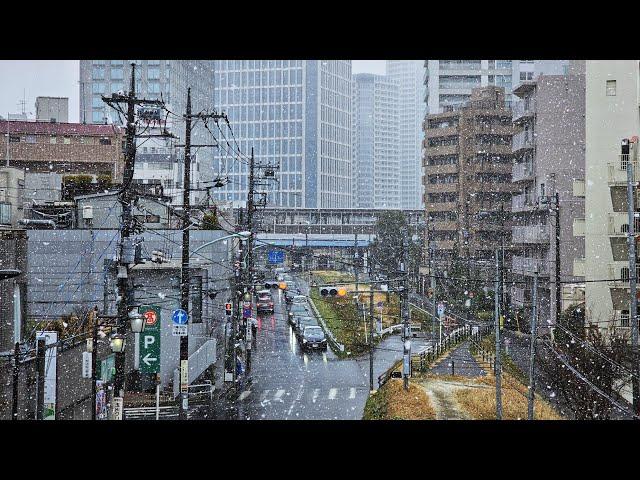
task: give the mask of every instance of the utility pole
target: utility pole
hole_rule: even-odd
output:
[[[559,322],[561,313],[561,284],[560,280],[561,274],[561,264],[560,241],[560,237],[561,233],[560,228],[560,217],[559,194],[557,191],[555,194],[555,248],[556,252],[555,265],[555,281],[556,287],[555,291],[556,297],[555,301],[556,305],[556,322]]]
[[[18,406],[19,398],[18,394],[19,390],[19,368],[20,342],[15,342],[14,355],[13,375],[12,382],[12,420],[18,420]]]
[[[495,253],[496,267],[495,288],[494,297],[495,313],[494,317],[495,327],[495,352],[496,350],[494,369],[495,367],[496,404],[496,420],[502,420],[502,406],[501,383],[501,358],[500,335],[500,254],[498,249]]]
[[[622,142],[622,153],[627,155],[627,190],[628,212],[628,223],[629,225],[627,237],[630,287],[630,307],[631,329],[632,367],[632,392],[633,410],[636,415],[640,414],[640,367],[638,353],[638,312],[637,289],[637,271],[635,235],[635,194],[634,190],[635,184],[635,179],[634,165],[632,160],[629,156],[629,141],[625,138]]]
[[[407,392],[409,388],[409,379],[411,363],[411,352],[410,331],[408,309],[408,301],[407,280],[408,276],[407,267],[407,249],[408,247],[407,232],[403,232],[402,247],[402,258],[401,265],[402,283],[400,300],[401,316],[403,323],[403,370],[404,388]]]
[[[535,358],[536,350],[537,328],[538,313],[537,308],[538,271],[536,266],[534,273],[532,301],[531,337],[530,340],[530,353],[529,376],[528,407],[528,420],[533,420],[534,418],[535,373]]]
[[[370,391],[374,391],[374,382],[373,378],[374,372],[374,337],[373,333],[374,327],[374,297],[373,282],[370,282],[369,312],[369,332],[370,336],[369,345],[370,349],[369,368]]]
[[[95,421],[97,413],[96,414],[97,404],[96,406],[97,398],[97,366],[98,344],[97,338],[98,336],[98,326],[97,305],[90,314],[90,318],[92,319],[92,341],[91,364],[92,386],[92,412],[91,419]]]
[[[190,276],[189,266],[190,246],[190,233],[189,229],[190,223],[191,163],[191,136],[192,122],[191,99],[190,86],[187,90],[187,97],[185,121],[185,143],[183,177],[183,199],[182,246],[181,271],[181,309],[185,311],[189,318]],[[188,418],[188,386],[189,382],[188,375],[188,333],[189,321],[187,324],[187,335],[180,336],[180,348],[179,352],[180,364],[180,392],[181,396],[180,419],[185,420]],[[186,385],[182,382],[186,378]]]
[[[44,400],[45,378],[45,364],[46,342],[44,337],[42,337],[37,339],[36,359],[37,382],[36,401],[36,420],[44,420]]]
[[[117,314],[118,318],[117,333],[126,336],[128,323],[128,309],[132,302],[133,295],[129,280],[129,265],[134,262],[135,256],[134,247],[130,237],[133,230],[132,204],[137,194],[131,188],[134,173],[136,149],[135,140],[136,134],[135,105],[154,105],[164,107],[164,102],[160,100],[137,99],[135,89],[135,64],[131,63],[132,70],[129,93],[125,95],[116,93],[108,97],[102,97],[103,102],[114,108],[118,104],[123,103],[127,105],[126,122],[125,161],[122,186],[118,193],[118,200],[121,206],[120,241],[118,247],[118,266],[117,283],[118,295]],[[125,386],[125,354],[123,350],[115,355],[114,397],[123,401]]]

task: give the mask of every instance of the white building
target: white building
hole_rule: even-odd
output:
[[[268,205],[307,208],[343,208],[351,206],[351,165],[352,159],[351,120],[351,60],[220,60],[215,62],[215,104],[217,109],[228,114],[232,130],[222,124],[217,132],[223,146],[215,152],[213,168],[221,176],[230,178],[227,185],[212,192],[215,199],[237,202],[246,201],[248,187],[248,157],[253,147],[257,164],[278,165],[275,173],[278,183],[265,187],[270,189],[267,199]]]
[[[401,169],[399,153],[399,84],[386,76],[362,73],[354,76],[354,148],[353,177],[354,207],[365,208],[398,209],[401,204]]]
[[[400,166],[400,209],[417,209],[424,207],[423,196],[422,171],[422,143],[424,136],[422,125],[425,112],[424,97],[425,93],[424,76],[424,60],[388,60],[386,64],[387,76],[398,83],[399,89],[399,156]]]

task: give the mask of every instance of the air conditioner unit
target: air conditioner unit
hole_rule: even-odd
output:
[[[93,206],[87,205],[88,206],[83,206],[82,211],[82,218],[85,220],[89,220],[94,218],[93,213]]]

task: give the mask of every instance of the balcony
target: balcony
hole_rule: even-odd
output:
[[[429,146],[426,139],[424,143],[425,149],[425,156],[436,156],[457,155],[459,152],[459,145],[443,145]]]
[[[608,214],[608,236],[621,236],[626,237],[629,230],[628,214],[625,212],[616,212]],[[635,218],[634,225],[634,232],[640,232],[640,218]]]
[[[534,118],[536,111],[536,105],[535,98],[527,98],[523,100],[513,104],[512,115],[512,119],[513,123],[517,125],[523,123],[528,120]]]
[[[514,226],[512,229],[512,242],[522,244],[526,243],[539,244],[548,244],[550,241],[550,231],[548,225],[532,225],[528,226]]]
[[[495,135],[508,136],[513,135],[514,131],[513,127],[511,125],[493,124],[478,123],[475,126],[477,132],[484,134],[491,134]]]
[[[517,256],[512,256],[512,271],[516,274],[533,275],[537,269],[539,276],[549,276],[549,263],[547,259]]]
[[[435,240],[436,249],[439,250],[450,250],[454,249],[456,241],[452,240]]]
[[[530,304],[530,290],[524,288],[513,286],[511,289],[511,293],[512,303],[516,305],[517,307],[521,308],[526,305]]]
[[[535,146],[535,138],[532,132],[520,132],[513,135],[512,140],[512,150],[514,153],[525,149],[533,149]]]
[[[512,212],[525,212],[533,210],[537,208],[537,202],[535,196],[532,194],[520,194],[512,197]]]
[[[629,265],[627,261],[616,261],[618,262],[609,263],[608,268],[609,275],[608,276],[608,286],[615,288],[630,288],[630,278]],[[636,264],[636,278],[640,280],[640,264]]]
[[[619,154],[618,160],[615,162],[609,162],[607,166],[608,168],[608,182],[610,186],[627,186],[627,166],[629,163],[629,154]],[[632,161],[633,166],[634,180],[636,182],[640,181],[640,175],[638,161]]]
[[[425,185],[425,192],[428,193],[455,192],[458,192],[459,188],[459,184],[456,182],[449,183],[429,183]]]
[[[447,127],[431,127],[427,128],[424,132],[426,138],[443,137],[449,137],[458,135],[457,126],[449,126]]]
[[[517,163],[512,166],[512,182],[531,181],[534,179],[535,175],[532,161],[531,162]]]

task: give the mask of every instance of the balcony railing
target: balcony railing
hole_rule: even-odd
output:
[[[535,147],[535,138],[532,132],[520,132],[512,136],[512,147],[514,152],[522,149],[533,148]]]
[[[613,287],[624,288],[628,288],[630,281],[630,271],[627,262],[621,262],[623,261],[609,264],[609,273],[608,282],[609,286]],[[640,264],[636,264],[636,279],[640,279]]]
[[[512,119],[515,124],[520,120],[531,117],[535,115],[536,109],[536,103],[534,98],[528,98],[521,101],[513,103],[512,108]]]
[[[520,211],[529,210],[537,207],[537,202],[534,194],[520,194],[512,197],[512,212]]]
[[[512,170],[512,181],[515,182],[527,180],[531,179],[534,175],[534,171],[532,162],[525,162],[523,163],[517,163],[513,165]]]
[[[512,268],[514,273],[524,273],[529,275],[533,275],[537,269],[539,275],[545,276],[549,275],[549,264],[547,259],[535,258],[529,257],[513,256],[512,261]]]
[[[608,180],[609,184],[627,184],[627,167],[630,161],[629,154],[619,154],[618,160],[615,162],[608,162]],[[638,161],[632,161],[633,165],[634,181],[636,182],[640,181],[640,175]]]
[[[514,243],[543,243],[545,244],[550,242],[550,233],[548,225],[532,225],[528,226],[514,226],[512,230],[512,239]]]
[[[629,230],[628,214],[621,212],[614,213],[610,213],[608,216],[608,234],[614,236],[625,236],[628,234]],[[640,218],[634,218],[634,232],[640,232]]]

